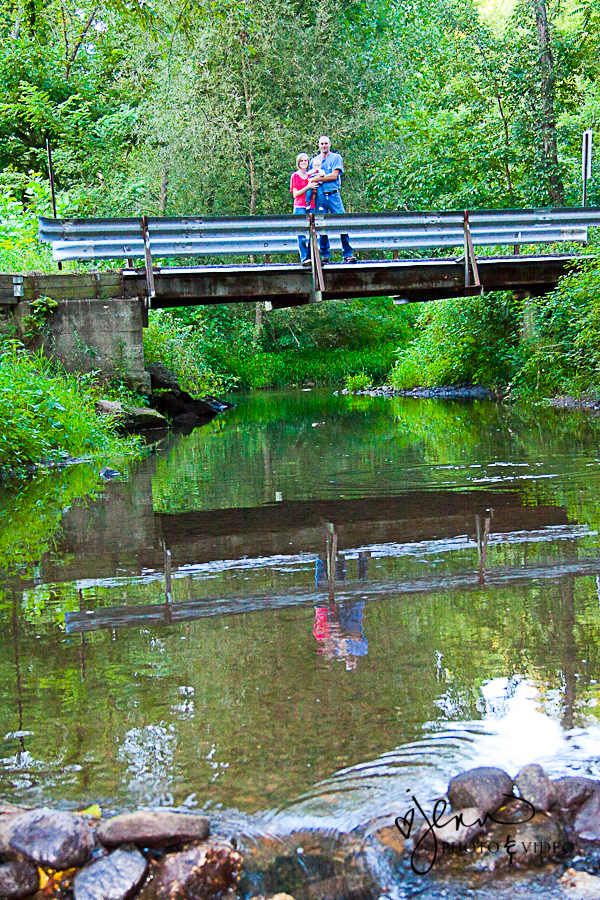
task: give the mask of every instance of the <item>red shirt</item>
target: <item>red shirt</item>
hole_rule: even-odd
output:
[[[293,189],[299,190],[305,187],[309,179],[307,178],[303,178],[297,170],[291,175],[290,186],[290,191],[293,195]],[[305,193],[299,196],[294,198],[294,208],[306,208]],[[313,189],[313,195],[311,199],[310,206],[311,210],[315,208],[315,197],[316,189]]]

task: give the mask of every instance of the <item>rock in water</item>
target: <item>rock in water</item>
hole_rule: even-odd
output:
[[[98,860],[77,874],[74,883],[75,900],[124,900],[132,894],[139,886],[147,870],[147,861],[137,849],[124,847],[117,850],[109,856]]]
[[[571,809],[582,805],[595,791],[600,789],[600,782],[580,776],[566,776],[552,782],[555,790],[557,804],[563,809]]]
[[[484,854],[491,858],[492,868],[499,868],[512,865],[529,866],[540,866],[551,858],[563,859],[573,851],[573,845],[565,840],[564,831],[560,824],[545,813],[537,813],[530,821],[516,824],[494,825],[486,836],[485,844],[490,854]],[[484,857],[481,862],[486,862]]]
[[[447,813],[437,818],[437,824],[433,830],[425,822],[420,828],[415,839],[415,847],[419,846],[421,848],[432,847],[436,841],[438,846],[444,843],[453,844],[470,842],[482,829],[485,822],[485,812],[478,808],[460,809],[460,816],[455,812]]]
[[[17,860],[0,865],[0,897],[4,900],[19,900],[37,891],[39,887],[39,873],[36,865],[28,860]]]
[[[576,831],[582,839],[595,841],[600,840],[600,791],[595,791],[585,802],[581,807],[575,816],[573,824]]]
[[[479,767],[457,775],[449,782],[448,795],[453,810],[460,810],[475,807],[490,812],[498,808],[507,798],[513,794],[513,781],[506,773],[498,768],[490,767]]]
[[[541,766],[537,764],[531,764],[522,768],[515,779],[515,783],[519,790],[520,796],[533,805],[536,811],[546,812],[553,806],[556,800],[556,789]]]
[[[157,865],[152,879],[139,895],[139,900],[213,900],[235,885],[241,873],[243,861],[242,856],[229,845],[211,841],[191,847],[184,851],[164,856]]]
[[[204,816],[166,811],[138,811],[138,812],[122,814],[101,822],[96,834],[101,843],[108,847],[115,847],[125,843],[133,843],[141,847],[160,847],[192,840],[204,840],[208,837],[210,828],[208,819]]]
[[[8,840],[10,846],[38,864],[59,870],[82,866],[91,854],[93,846],[93,837],[89,824],[80,816],[68,812],[43,808],[28,812],[13,819],[10,825]]]

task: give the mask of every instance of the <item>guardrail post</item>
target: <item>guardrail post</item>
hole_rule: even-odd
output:
[[[470,229],[469,218],[469,211],[465,209],[463,214],[464,236],[465,264],[465,287],[471,286],[471,281],[470,277],[472,268],[475,287],[481,288],[481,293],[483,290],[479,275],[477,263]]]
[[[155,287],[150,240],[148,225],[148,218],[145,214],[141,219],[141,227],[144,244],[145,262],[146,276],[148,291],[148,309],[152,305],[151,301],[155,296]]]
[[[312,278],[312,302],[321,302],[324,289],[324,282],[315,222],[315,215],[311,212],[309,216],[310,242]]]

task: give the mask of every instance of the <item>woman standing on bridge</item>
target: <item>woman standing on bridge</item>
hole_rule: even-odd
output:
[[[296,158],[297,170],[291,175],[290,184],[290,191],[294,197],[293,214],[306,214],[315,209],[315,192],[318,182],[312,180],[308,175],[309,165],[309,156],[305,153],[299,153]],[[309,243],[306,235],[302,234],[297,236],[301,265],[310,267]],[[306,203],[306,194],[308,190],[312,191],[308,209]]]

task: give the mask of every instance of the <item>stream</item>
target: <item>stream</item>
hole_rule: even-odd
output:
[[[478,765],[500,766],[513,776],[525,763],[540,762],[552,777],[577,773],[600,779],[600,418],[588,411],[511,406],[488,402],[333,395],[331,388],[238,395],[237,406],[190,435],[173,435],[138,462],[109,463],[119,474],[105,481],[98,475],[106,461],[40,474],[0,493],[0,617],[0,795],[11,802],[79,809],[98,803],[105,812],[157,805],[207,811],[227,830],[274,837],[312,829],[367,832],[405,813],[409,794],[429,805],[456,773]]]

